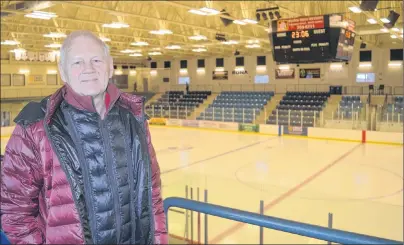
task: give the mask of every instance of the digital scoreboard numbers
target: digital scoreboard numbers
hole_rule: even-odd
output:
[[[350,21],[350,30],[336,26],[336,23],[342,23],[342,16],[334,16],[325,15],[323,16],[315,16],[273,21],[270,27],[273,30],[269,37],[273,47],[273,53],[274,61],[280,63],[306,63],[323,62],[343,60],[350,60],[353,52],[353,45],[356,34],[352,31],[354,24]],[[332,21],[332,27],[329,26]]]
[[[300,63],[311,62],[318,62],[330,57],[330,53],[329,48],[330,45],[329,40],[329,34],[327,29],[322,28],[320,29],[314,29],[293,31],[273,33],[274,37],[273,40],[275,61],[280,62]]]
[[[339,36],[337,49],[336,56],[337,59],[348,60],[350,60],[352,56],[353,52],[353,48],[356,34],[353,32],[349,30],[342,28],[340,30],[340,34]]]

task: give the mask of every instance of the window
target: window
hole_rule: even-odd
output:
[[[266,56],[257,56],[257,66],[265,66],[266,64]]]
[[[157,62],[151,62],[151,67],[152,69],[156,69],[157,67]]]
[[[239,67],[244,66],[244,57],[236,57],[236,67]]]
[[[1,74],[1,86],[11,86],[11,75],[9,74]]]
[[[12,80],[13,84],[13,86],[25,86],[25,75],[23,74],[13,74]]]
[[[391,49],[390,52],[390,61],[403,61],[403,49]]]
[[[255,83],[258,84],[262,84],[269,83],[269,76],[267,75],[256,75],[255,78]]]
[[[216,67],[224,67],[224,58],[217,58],[216,61]]]
[[[197,67],[200,68],[205,68],[205,60],[203,59],[198,59],[197,62]]]
[[[57,82],[57,76],[58,78],[57,74],[47,74],[47,85],[55,85],[59,84]]]
[[[188,85],[190,81],[190,77],[179,77],[178,85],[179,84],[187,84],[188,82]]]
[[[369,51],[360,51],[360,62],[371,62],[372,60],[372,53],[369,49]]]
[[[164,68],[171,68],[171,62],[169,61],[165,61],[164,64]]]
[[[375,81],[375,73],[357,73],[356,78],[356,82],[359,83],[374,83]]]
[[[180,63],[180,68],[182,69],[186,69],[187,67],[187,60],[181,60]]]

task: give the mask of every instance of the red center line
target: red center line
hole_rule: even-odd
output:
[[[273,207],[277,204],[289,197],[294,193],[309,183],[317,177],[335,165],[348,156],[353,152],[359,147],[361,146],[361,144],[354,147],[329,164],[324,167],[317,172],[310,176],[302,182],[290,189],[286,192],[268,204],[264,207],[264,211],[266,211]],[[219,234],[210,241],[209,244],[217,244],[225,238],[230,235],[234,233],[245,225],[247,224],[245,223],[237,222],[237,223],[228,229],[223,232]]]

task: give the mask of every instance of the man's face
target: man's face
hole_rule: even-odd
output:
[[[61,71],[60,72],[63,80],[70,85],[71,88],[78,94],[84,96],[96,96],[103,93],[107,88],[109,79],[112,77],[113,68],[112,57],[106,55],[102,46],[90,37],[78,37],[73,40],[70,47],[67,51],[64,67],[60,67]]]

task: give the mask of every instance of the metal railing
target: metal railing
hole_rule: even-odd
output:
[[[189,86],[191,91],[211,91],[214,93],[219,93],[223,91],[273,91],[276,93],[284,93],[288,91],[311,92],[329,92],[332,85],[328,84],[288,84],[284,85],[280,84],[224,84],[192,84],[192,82]],[[382,95],[386,94],[395,95],[404,95],[404,86],[389,86],[391,85],[384,86],[384,89],[380,90],[376,85],[373,90],[369,90],[369,86],[367,85],[357,86],[342,86],[342,94],[347,95],[367,95],[370,93],[376,95]],[[176,85],[165,84],[154,88],[156,91],[163,92],[171,90],[172,91],[185,91],[185,85],[176,84]]]
[[[303,236],[321,240],[343,244],[403,244],[403,241],[397,241],[371,236],[345,231],[323,227],[315,225],[283,219],[235,209],[231,208],[182,198],[175,197],[171,197],[164,200],[164,209],[167,216],[167,229],[168,227],[168,208],[175,207],[181,208],[214,216],[258,226]],[[207,227],[207,219],[205,219],[205,231]],[[205,244],[208,244],[207,238],[205,235]]]

